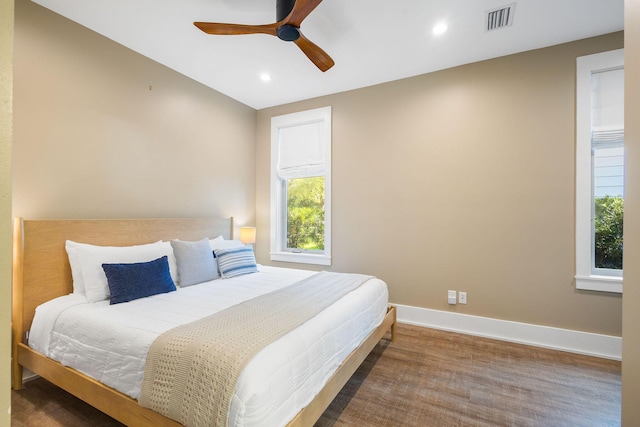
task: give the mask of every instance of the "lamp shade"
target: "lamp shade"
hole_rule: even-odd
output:
[[[256,239],[256,228],[254,227],[241,227],[240,229],[240,233],[239,240],[243,243],[248,244],[255,243]]]

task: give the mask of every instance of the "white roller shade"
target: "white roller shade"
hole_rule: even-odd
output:
[[[278,138],[278,150],[277,173],[281,179],[299,178],[324,175],[325,171],[325,151],[323,133],[324,121],[307,123],[288,127],[280,128]]]
[[[592,142],[595,144],[612,143],[621,143],[624,139],[624,68],[614,68],[593,73],[591,79],[591,116]]]
[[[611,145],[622,146],[624,141],[624,128],[605,129],[607,128],[593,128],[592,131],[592,143],[595,148],[602,145]]]

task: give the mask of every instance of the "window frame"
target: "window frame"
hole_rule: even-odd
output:
[[[576,214],[576,273],[575,277],[576,289],[619,293],[623,293],[623,272],[618,270],[598,269],[594,268],[594,227],[593,212],[594,208],[592,144],[591,97],[591,78],[594,73],[621,68],[624,68],[624,48],[616,50],[578,57],[576,63]]]
[[[271,122],[271,201],[270,208],[271,212],[270,231],[270,260],[275,261],[321,265],[331,265],[331,129],[331,117],[332,111],[330,106],[272,117]],[[286,227],[287,180],[279,178],[277,169],[279,146],[279,129],[319,122],[323,124],[320,138],[323,144],[324,154],[324,168],[325,216],[324,239],[324,251],[304,251],[298,252],[287,248]]]

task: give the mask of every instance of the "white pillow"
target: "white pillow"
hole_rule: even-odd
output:
[[[212,250],[219,249],[231,249],[235,248],[244,247],[244,243],[243,243],[238,240],[226,240],[217,238],[209,241]]]
[[[65,246],[69,261],[72,273],[73,289],[73,294],[86,295],[84,283],[82,277],[80,256],[77,249],[79,245],[80,246],[85,245],[73,241],[67,240]]]
[[[67,241],[66,246],[74,282],[74,293],[84,293],[90,303],[108,299],[110,294],[106,276],[101,264],[148,262],[168,255],[171,276],[173,280],[177,280],[177,269],[170,243],[161,241],[149,244],[123,247],[101,246]]]
[[[220,235],[213,239],[209,239],[210,244],[212,249],[214,248],[213,245],[217,243],[215,242],[219,242],[224,240],[224,237],[221,235]]]
[[[171,277],[175,284],[179,283],[178,282],[178,274],[177,261],[170,242],[166,241],[162,241],[162,243],[165,247],[168,257],[169,268]]]

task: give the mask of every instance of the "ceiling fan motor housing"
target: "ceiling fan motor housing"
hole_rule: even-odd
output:
[[[284,41],[293,41],[297,40],[300,36],[299,29],[294,26],[289,24],[285,24],[277,28],[276,33],[278,38]]]

